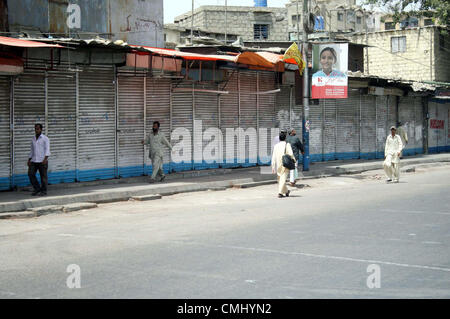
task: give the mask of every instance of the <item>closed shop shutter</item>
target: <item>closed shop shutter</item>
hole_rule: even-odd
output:
[[[415,106],[415,138],[414,142],[415,152],[417,154],[423,154],[424,152],[423,137],[423,125],[424,121],[423,112],[422,98],[415,98],[414,104]]]
[[[437,102],[433,102],[434,107],[436,111],[435,112],[435,116],[431,117],[431,119],[435,119],[434,127],[437,127],[432,131],[435,131],[436,141],[436,151],[434,152],[441,153],[447,151],[448,140],[447,142],[448,136],[448,108],[448,103],[444,103],[440,101],[435,101]]]
[[[258,142],[256,129],[257,127],[257,83],[257,73],[250,71],[240,71],[240,128],[245,131],[245,135],[239,136],[240,148],[241,148],[238,153],[238,159],[241,166],[247,167],[256,165],[258,161],[257,157],[258,151]],[[244,154],[240,153],[245,150]]]
[[[384,154],[385,146],[386,139],[389,133],[388,120],[388,96],[376,96],[376,111],[377,133],[377,158],[382,159],[384,158]]]
[[[408,143],[406,146],[404,145],[403,155],[405,156],[416,155],[415,146],[415,125],[416,127],[415,118],[416,113],[415,110],[415,97],[400,97],[399,102],[399,120],[402,124],[403,128],[408,136]]]
[[[360,157],[363,159],[376,159],[376,145],[377,141],[376,130],[376,97],[371,95],[361,95],[361,151]]]
[[[322,105],[310,105],[309,118],[310,116],[310,158],[311,162],[318,162],[323,161],[323,149],[322,147],[323,143],[322,139],[323,129],[323,120]]]
[[[10,120],[10,107],[11,103],[10,98],[11,86],[10,84],[11,78],[6,76],[0,76],[0,190],[8,190],[11,186],[11,147]]]
[[[360,101],[360,93],[356,91],[350,91],[349,94],[348,99],[336,100],[337,106],[337,123],[338,127],[337,134],[337,159],[358,159],[360,155],[360,116],[359,112],[361,99]]]
[[[179,161],[172,163],[172,171],[185,171],[193,169],[193,147],[192,143],[193,139],[193,83],[183,81],[180,83],[174,83],[172,95],[172,129],[177,132],[177,140],[173,141],[181,147],[183,145],[183,161]],[[190,133],[189,140],[178,138],[182,131],[186,130]],[[184,91],[177,91],[178,88]],[[188,139],[187,134],[184,138]]]
[[[34,125],[37,123],[44,125],[44,135],[46,130],[45,125],[45,74],[42,72],[25,71],[27,72],[15,79],[14,86],[14,120],[15,124],[14,131],[14,182],[16,186],[25,186],[29,185],[27,161],[29,157],[31,141],[34,134]],[[52,141],[50,139],[50,151],[52,151],[51,145]]]
[[[436,129],[436,125],[435,127],[432,123],[438,119],[438,114],[437,103],[430,101],[428,104],[428,109],[429,117],[430,117],[428,125],[429,129],[428,136],[428,141],[429,153],[437,153],[438,151],[439,139],[439,129]]]
[[[274,94],[262,94],[258,95],[259,115],[259,121],[258,125],[260,129],[259,133],[259,143],[258,147],[259,165],[268,165],[271,163],[272,151],[272,142],[274,137],[272,134],[278,121],[278,114],[282,109],[286,109],[286,105],[290,105],[286,101],[289,96],[286,97],[286,87],[281,87],[282,91],[277,94],[282,96],[282,101],[279,105],[277,101],[278,97]],[[259,72],[259,84],[258,86],[259,92],[267,92],[275,89],[275,78],[273,72]]]
[[[194,129],[195,133],[194,144],[194,165],[195,169],[199,169],[218,168],[220,163],[222,163],[222,149],[221,132],[219,129],[219,97],[217,93],[196,91],[194,94],[195,116],[196,121]],[[201,90],[218,91],[218,86],[213,83],[204,83],[202,84],[196,84],[195,89]],[[204,136],[205,132],[209,136]]]
[[[387,101],[388,105],[387,110],[388,111],[387,126],[386,138],[391,132],[390,133],[390,128],[397,125],[396,103],[397,96],[388,96]]]
[[[337,130],[336,117],[337,113],[336,108],[336,100],[332,99],[323,99],[319,101],[323,109],[324,123],[323,148],[323,160],[327,161],[331,161],[336,159],[336,138]]]
[[[231,138],[232,134],[228,137],[227,134],[227,130],[233,130],[233,131],[239,127],[239,105],[238,82],[238,71],[228,70],[226,73],[226,81],[220,84],[220,91],[229,91],[229,94],[224,94],[220,96],[220,126],[223,136],[223,152],[224,162],[221,167],[238,167],[237,158],[237,137]],[[227,152],[227,144],[228,145],[228,151]]]
[[[144,149],[141,142],[144,138],[144,94],[145,78],[132,76],[118,76],[118,160],[119,164],[118,171],[120,177],[127,177],[140,176],[144,174]]]
[[[280,129],[286,129],[290,128],[291,124],[291,119],[290,115],[291,105],[290,107],[291,99],[291,87],[283,84],[280,88],[281,91],[276,95],[276,121]]]
[[[79,181],[87,181],[99,179],[110,179],[116,176],[115,170],[116,164],[116,128],[115,95],[115,79],[114,68],[108,67],[93,66],[91,67],[85,67],[79,75]]]
[[[160,121],[160,131],[173,146],[175,145],[171,140],[171,120],[170,116],[171,94],[172,83],[170,79],[146,78],[146,125],[145,129],[147,135],[151,133],[154,121]],[[166,174],[171,170],[171,152],[169,148],[164,148],[163,169]],[[152,172],[152,163],[148,156],[149,151],[146,147],[144,156],[146,163],[146,168],[145,173],[150,176]]]
[[[52,184],[74,182],[76,179],[76,85],[76,74],[61,70],[56,72],[48,72],[47,86],[48,102],[48,134],[51,144],[51,157],[49,163],[49,183]]]

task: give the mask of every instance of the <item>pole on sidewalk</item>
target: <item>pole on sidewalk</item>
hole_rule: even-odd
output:
[[[309,113],[309,80],[308,57],[308,33],[305,27],[309,20],[308,11],[308,0],[304,0],[303,7],[303,20],[304,24],[303,33],[303,56],[306,66],[303,75],[304,82],[303,85],[303,118],[302,125],[303,137],[305,153],[303,157],[303,171],[309,171],[310,162],[309,139],[310,128]]]

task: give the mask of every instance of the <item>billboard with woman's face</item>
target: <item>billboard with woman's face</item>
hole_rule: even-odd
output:
[[[347,74],[348,70],[348,44],[322,44],[313,46],[313,64],[312,87],[312,99],[340,99],[348,97],[348,78]]]

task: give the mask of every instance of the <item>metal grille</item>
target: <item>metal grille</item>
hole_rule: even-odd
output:
[[[0,190],[5,190],[10,188],[11,184],[10,178],[11,174],[11,161],[10,118],[10,86],[10,77],[4,76],[0,76]]]
[[[244,166],[257,165],[258,143],[256,131],[257,125],[257,73],[250,71],[240,71],[240,126],[249,136],[238,136],[243,149],[238,152],[239,162]],[[240,151],[245,151],[244,155],[243,157]],[[243,143],[245,143],[245,149],[243,144]]]
[[[416,113],[415,112],[415,98],[411,97],[400,97],[399,104],[399,121],[402,123],[403,127],[407,134],[409,143],[406,145],[404,147],[403,155],[415,155],[415,129],[416,125],[415,118]]]
[[[272,143],[274,136],[272,136],[272,131],[276,125],[278,112],[277,108],[280,103],[276,102],[279,98],[274,94],[262,94],[258,96],[259,113],[258,117],[259,123],[258,125],[260,129],[258,150],[259,162],[261,164],[270,164],[272,156]],[[267,92],[275,89],[275,77],[273,72],[259,72],[259,84],[258,86],[259,92]]]
[[[390,127],[395,126],[396,126],[397,122],[396,107],[396,101],[397,97],[395,96],[388,96],[387,103],[388,103],[387,112],[388,110],[387,124],[387,128],[386,137],[391,133],[390,131]]]
[[[219,97],[217,93],[203,92],[194,92],[195,117],[196,123],[194,129],[194,165],[196,169],[218,168],[222,158],[222,149],[221,132],[219,131],[219,114],[218,103]],[[211,83],[204,83],[202,84],[196,84],[194,88],[201,90],[218,91],[218,85]],[[203,136],[206,132],[208,136]]]
[[[315,162],[323,160],[322,147],[323,120],[322,107],[319,105],[311,105],[309,113],[310,123],[310,154],[311,161]]]
[[[374,159],[376,156],[376,146],[377,142],[376,129],[376,97],[371,95],[362,95],[361,98],[361,144],[360,157],[364,159]]]
[[[146,78],[146,118],[145,131],[147,135],[152,132],[153,121],[160,121],[160,132],[166,137],[169,142],[171,141],[171,95],[171,79]],[[164,161],[163,168],[166,173],[170,172],[171,161],[170,150],[166,147],[164,150]],[[144,156],[146,163],[146,174],[151,174],[151,161],[148,156],[148,151],[146,148]]]
[[[280,129],[286,129],[290,128],[291,124],[291,118],[290,114],[291,108],[290,103],[291,105],[291,87],[286,85],[280,86],[280,92],[276,96],[276,121]]]
[[[414,142],[417,154],[423,154],[424,152],[423,137],[423,125],[424,121],[423,114],[423,110],[422,99],[420,98],[416,98],[414,103],[415,107],[415,140]]]
[[[376,108],[377,138],[377,147],[376,145],[377,153],[377,158],[384,158],[385,143],[389,132],[388,123],[388,96],[376,96]]]
[[[15,184],[18,186],[25,186],[29,184],[27,162],[29,157],[30,151],[31,140],[34,134],[34,125],[37,123],[45,124],[45,74],[42,72],[25,71],[27,72],[15,79],[14,86],[14,120],[15,124],[14,131],[14,166]],[[50,139],[50,151],[52,151],[51,146],[52,142]],[[44,135],[46,128],[44,125]]]
[[[337,132],[336,117],[337,116],[336,109],[336,100],[332,99],[324,99],[319,101],[323,109],[324,124],[323,141],[323,156],[325,161],[336,160],[336,136]]]
[[[226,72],[227,79],[228,80],[220,84],[220,90],[229,92],[229,94],[220,95],[220,126],[223,136],[223,150],[224,162],[223,167],[237,167],[237,137],[233,137],[233,140],[227,136],[227,129],[235,129],[239,127],[239,105],[238,82],[238,72],[230,70]],[[227,144],[229,144],[229,149],[227,152]]]
[[[79,181],[86,181],[100,179],[109,179],[115,177],[116,157],[116,132],[115,81],[114,69],[111,67],[85,67],[79,75]]]
[[[144,137],[144,95],[145,77],[118,76],[118,132],[119,176],[124,177],[139,176],[144,174],[144,150],[141,142]]]
[[[184,160],[180,163],[173,163],[171,168],[175,171],[193,170],[193,164],[193,120],[194,116],[193,111],[193,83],[184,81],[173,86],[174,90],[172,93],[172,129],[177,131],[177,136],[182,133],[181,130],[186,130],[190,133],[189,140],[181,139],[181,137],[174,142],[179,144],[179,146],[183,146],[183,152],[182,157]],[[186,91],[178,91],[175,89],[182,89]],[[186,134],[184,138],[189,138]]]
[[[61,70],[56,72],[49,72],[47,81],[48,107],[48,136],[51,142],[51,158],[49,162],[49,183],[75,182],[76,178],[76,83],[76,74]]]
[[[357,91],[350,91],[349,94],[348,99],[340,99],[336,100],[337,106],[337,123],[338,127],[337,134],[337,159],[357,159],[360,155],[360,125],[359,120],[360,116],[359,112],[360,104],[360,93]]]

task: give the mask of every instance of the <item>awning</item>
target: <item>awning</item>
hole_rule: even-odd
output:
[[[26,40],[7,37],[0,36],[0,45],[10,46],[14,47],[31,48],[62,48],[64,47],[56,44],[47,44],[45,43]]]

